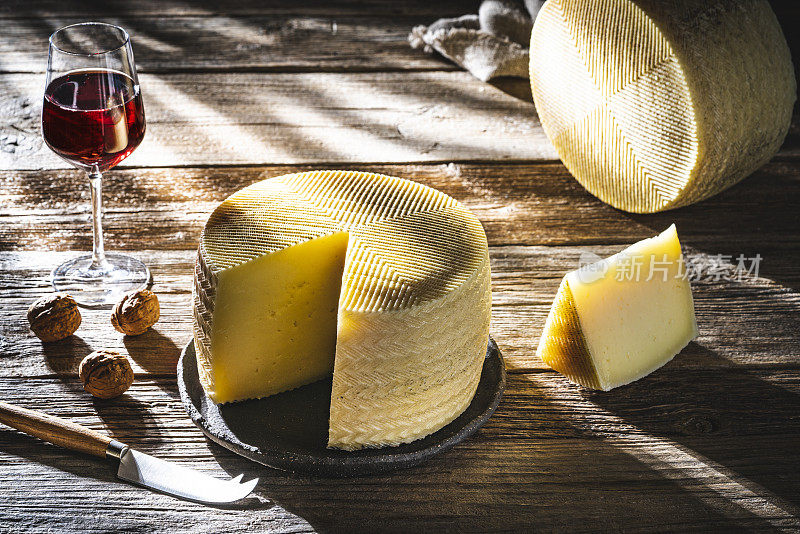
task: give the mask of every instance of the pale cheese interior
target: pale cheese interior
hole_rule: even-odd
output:
[[[214,357],[212,368],[215,377],[212,397],[220,403],[267,396],[298,387],[328,377],[333,371],[336,338],[338,305],[348,238],[345,232],[314,239],[255,259],[222,272],[219,277],[211,346]]]

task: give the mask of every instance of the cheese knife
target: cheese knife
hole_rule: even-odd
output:
[[[198,471],[156,458],[140,452],[101,433],[69,421],[40,412],[16,406],[0,401],[0,422],[15,429],[61,447],[103,458],[107,458],[118,463],[117,476],[122,479],[160,492],[200,503],[219,504],[234,502],[247,496],[258,483],[258,479],[242,482],[243,474],[227,481],[208,476]]]

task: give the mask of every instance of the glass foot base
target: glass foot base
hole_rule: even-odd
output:
[[[151,280],[151,273],[145,264],[134,258],[119,254],[106,254],[106,261],[100,265],[93,265],[91,255],[80,256],[64,263],[55,268],[52,273],[52,285],[57,292],[64,292],[70,294],[79,305],[86,307],[110,307],[117,303],[124,293],[146,288]]]

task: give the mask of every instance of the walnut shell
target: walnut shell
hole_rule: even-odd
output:
[[[116,330],[127,335],[138,335],[143,333],[157,322],[160,316],[160,308],[157,296],[151,291],[145,289],[125,294],[122,299],[113,309],[111,317],[111,323]]]
[[[71,296],[61,293],[41,297],[28,308],[27,316],[31,329],[38,338],[45,342],[55,342],[70,336],[76,331],[81,323],[82,318],[76,302]]]
[[[132,385],[134,378],[133,371],[127,357],[116,352],[105,350],[98,350],[85,357],[79,365],[79,376],[83,383],[84,390],[96,397],[104,399],[109,399],[123,394]]]

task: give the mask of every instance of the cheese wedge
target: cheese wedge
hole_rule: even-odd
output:
[[[593,389],[608,390],[640,379],[667,363],[698,335],[690,284],[685,273],[676,227],[672,225],[658,236],[644,240],[609,258],[569,273],[563,278],[546,322],[536,353],[544,362],[576,384]]]
[[[674,3],[661,0],[548,0],[537,15],[531,39],[530,74],[533,96],[544,131],[573,176],[592,194],[617,208],[638,213],[650,213],[688,205],[718,193],[755,171],[777,152],[787,134],[796,97],[795,73],[786,40],[767,0],[682,0]]]
[[[329,446],[348,450],[406,443],[430,434],[456,418],[471,402],[479,381],[488,340],[491,308],[490,273],[486,237],[479,220],[451,197],[408,180],[361,172],[324,171],[287,175],[256,183],[230,196],[211,214],[201,237],[195,275],[194,299],[195,341],[200,378],[206,392],[217,404],[269,396],[333,375],[329,428]]]

